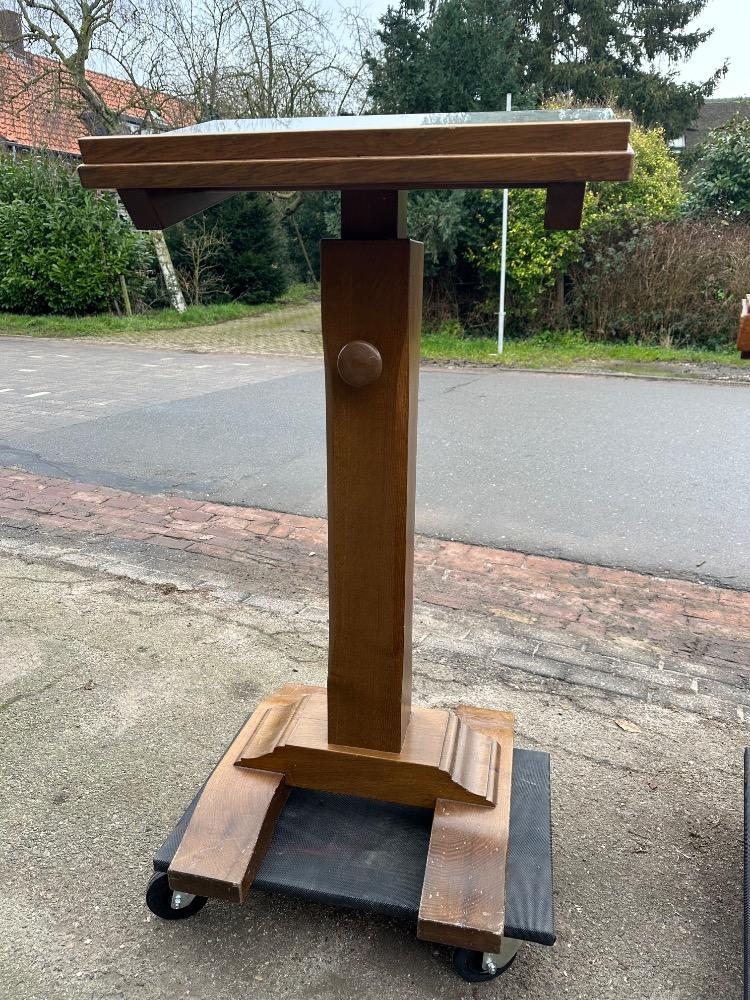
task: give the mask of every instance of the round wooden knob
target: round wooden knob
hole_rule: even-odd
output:
[[[382,372],[382,358],[376,347],[368,342],[356,340],[347,344],[340,350],[337,360],[337,371],[344,382],[353,387],[361,387],[371,384],[379,378]]]

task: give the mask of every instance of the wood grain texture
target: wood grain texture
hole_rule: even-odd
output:
[[[229,161],[199,161],[82,165],[77,169],[83,186],[98,189],[167,188],[253,190],[327,190],[361,188],[431,189],[469,187],[495,188],[525,184],[544,186],[552,183],[597,180],[628,180],[632,170],[632,150],[592,152],[388,157],[325,158]]]
[[[743,299],[737,343],[737,349],[741,352],[741,356],[744,358],[750,350],[750,293]]]
[[[237,192],[224,190],[217,191],[208,189],[195,191],[162,189],[156,190],[134,188],[136,189],[120,189],[118,193],[136,228],[143,230],[162,230],[184,220],[233,196]]]
[[[289,792],[282,774],[235,767],[235,760],[257,723],[254,714],[239,732],[206,784],[168,871],[169,885],[174,889],[233,902],[241,902],[245,899],[269,844],[275,823]]]
[[[382,373],[382,358],[374,345],[364,341],[355,340],[346,344],[339,353],[337,359],[337,370],[340,377],[350,386],[356,388],[361,388],[377,380]]]
[[[237,763],[244,767],[282,772],[288,785],[432,808],[441,797],[476,804],[478,808],[494,814],[491,806],[498,800],[501,763],[497,741],[456,713],[435,709],[414,709],[400,754],[355,747],[336,746],[327,742],[327,702],[325,688],[288,685],[262,704],[254,714],[255,726],[237,757]]]
[[[261,133],[232,132],[204,135],[166,134],[105,137],[82,137],[79,142],[84,161],[89,164],[270,159],[308,159],[320,157],[398,156],[546,152],[602,152],[627,149],[630,121],[613,119],[600,121],[583,121],[430,126],[416,128],[336,130],[326,131],[277,131]]]
[[[323,241],[321,249],[322,324],[326,383],[330,620],[329,625],[328,722],[330,743],[396,752],[400,751],[410,714],[415,449],[423,254],[422,245],[405,240]],[[341,348],[356,338],[374,345],[382,359],[382,372],[376,381],[364,387],[350,387],[338,374],[337,361]]]
[[[407,193],[403,191],[374,189],[369,191],[355,190],[345,190],[341,192],[341,239],[407,239]]]
[[[424,940],[481,951],[496,952],[500,950],[504,926],[505,874],[508,841],[513,743],[513,715],[463,706],[455,710],[456,714],[463,722],[497,742],[499,749],[499,784],[496,805],[490,809],[447,799],[438,800],[435,809],[418,922],[418,937]]]
[[[550,184],[547,188],[544,221],[545,228],[551,230],[572,230],[579,229],[581,225],[586,187],[585,183]]]

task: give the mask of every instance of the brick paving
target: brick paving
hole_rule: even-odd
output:
[[[171,350],[295,356],[307,357],[322,356],[320,302],[310,302],[299,306],[288,306],[241,319],[206,326],[184,327],[163,330],[133,331],[122,330],[97,338],[97,343],[124,344],[155,347]]]
[[[566,633],[586,639],[614,642],[637,655],[640,650],[720,668],[750,668],[750,593],[676,579],[665,579],[622,570],[419,536],[415,547],[415,596],[423,603]],[[37,475],[14,469],[0,469],[0,524],[54,528],[134,541],[194,553],[213,559],[268,566],[321,589],[325,586],[327,537],[326,520],[290,514],[159,495],[145,495]]]

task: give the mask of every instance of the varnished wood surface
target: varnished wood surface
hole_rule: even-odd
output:
[[[743,358],[747,356],[750,351],[750,293],[743,299],[737,344],[737,349],[740,351]]]
[[[422,283],[423,246],[406,240],[351,240],[323,241],[321,249],[321,296],[326,393],[329,557],[329,742],[399,752],[408,722],[411,697],[411,641],[416,418]],[[345,383],[338,370],[339,353],[352,339],[372,343],[382,359],[382,374],[369,385],[357,387]]]
[[[143,230],[163,230],[227,199],[237,192],[222,190],[218,191],[207,189],[198,191],[165,189],[155,190],[137,188],[135,189],[120,189],[118,193],[136,228]]]
[[[626,180],[631,176],[632,150],[592,152],[430,156],[286,159],[262,160],[158,162],[90,165],[84,164],[78,168],[81,183],[88,188],[168,188],[252,190],[318,190],[398,187],[402,189],[475,187],[492,188],[529,184],[544,186],[551,183],[595,180]]]
[[[504,926],[505,870],[508,842],[512,768],[513,718],[510,714],[462,706],[455,711],[457,716],[497,742],[500,749],[498,795],[495,807],[490,809],[442,798],[436,803],[418,921],[418,937],[424,940],[481,951],[496,952],[500,950]]]
[[[164,134],[131,136],[83,137],[79,141],[84,161],[89,164],[282,159],[311,159],[319,157],[415,156],[460,154],[586,152],[622,151],[627,147],[630,128],[629,120],[612,120],[430,126],[426,127],[318,131],[222,132],[211,134]]]
[[[169,869],[168,876],[171,888],[232,902],[243,902],[269,845],[274,825],[288,794],[282,774],[236,768],[235,760],[248,739],[253,725],[252,716],[233,741],[206,784]]]
[[[337,372],[346,384],[354,388],[360,388],[371,384],[379,378],[382,373],[382,358],[378,350],[370,343],[360,340],[353,340],[342,347],[337,358]]]
[[[557,183],[547,186],[547,192],[544,220],[545,228],[551,230],[572,230],[579,229],[581,225],[586,187],[585,183]]]
[[[407,193],[402,190],[345,190],[341,192],[341,239],[404,239],[408,237],[407,216]]]
[[[357,747],[336,746],[327,742],[327,702],[324,688],[288,685],[260,705],[252,717],[253,729],[246,728],[247,743],[237,754],[237,765],[284,774],[287,785],[433,808],[438,799],[447,798],[469,803],[494,814],[492,806],[500,796],[501,748],[492,735],[488,735],[468,716],[437,709],[414,709],[401,752],[391,753]],[[503,713],[487,713],[497,717]]]

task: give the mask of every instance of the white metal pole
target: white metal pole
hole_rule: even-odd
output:
[[[505,303],[505,293],[507,250],[508,204],[508,188],[503,190],[503,202],[501,244],[500,280],[498,323],[498,354],[502,354],[504,347]],[[506,111],[510,111],[512,104],[512,96],[509,92],[506,96]]]

